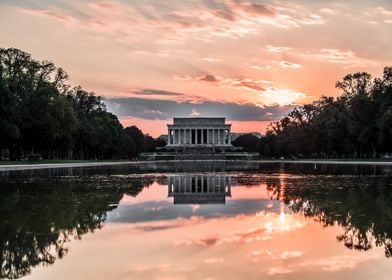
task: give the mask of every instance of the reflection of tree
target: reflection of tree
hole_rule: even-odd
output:
[[[110,181],[104,181],[90,178],[86,180],[82,179],[47,182],[36,181],[31,183],[19,182],[0,184],[0,249],[1,263],[0,278],[19,278],[29,273],[33,267],[39,264],[48,265],[53,264],[55,260],[66,255],[68,251],[66,244],[73,239],[81,239],[82,235],[101,228],[106,218],[106,213],[117,206],[124,193],[135,196],[147,185],[151,183],[149,179],[144,181],[118,179]]]
[[[292,179],[285,179],[284,194],[284,200],[291,210],[302,213],[306,216],[314,218],[325,226],[332,226],[337,224],[343,227],[344,233],[337,237],[339,242],[343,242],[346,247],[357,250],[368,250],[375,246],[379,247],[384,246],[386,257],[392,257],[392,177],[333,177],[325,176],[323,177],[312,177]],[[270,184],[269,188],[274,191],[275,197],[279,194],[283,184],[277,185]]]

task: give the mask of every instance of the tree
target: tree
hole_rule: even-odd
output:
[[[20,133],[19,129],[15,124],[15,101],[14,97],[10,91],[5,85],[0,75],[0,136],[1,134],[0,141],[0,161],[3,157],[3,150],[4,148],[4,153],[10,149],[13,142],[15,142],[19,139]]]
[[[146,147],[145,138],[143,133],[140,129],[135,126],[130,126],[132,127],[127,127],[124,129],[126,134],[134,141],[135,145],[136,155],[138,155],[142,152],[144,152],[146,151]]]
[[[386,67],[382,78],[372,79],[370,74],[362,72],[346,75],[343,80],[336,83],[336,87],[342,91],[342,95],[335,99],[331,97],[322,97],[311,104],[306,104],[293,110],[280,120],[271,124],[267,132],[268,146],[268,152],[277,155],[290,155],[312,157],[375,157],[381,152],[392,152],[390,144],[392,137],[392,67]]]
[[[259,152],[260,150],[260,142],[259,138],[251,134],[245,134],[240,136],[232,142],[233,146],[240,147],[241,147],[247,152]]]
[[[0,140],[0,151],[10,151],[11,157],[20,159],[31,153],[40,155],[44,158],[72,158],[87,159],[120,158],[132,157],[137,153],[135,141],[127,135],[117,117],[111,113],[107,111],[102,97],[86,91],[79,86],[71,89],[67,82],[68,76],[66,72],[49,61],[38,61],[33,59],[30,54],[14,48],[0,49],[0,132],[2,136]],[[144,150],[144,143],[138,148]]]

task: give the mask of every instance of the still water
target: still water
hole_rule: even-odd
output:
[[[221,163],[217,164],[178,164],[56,169],[51,170],[8,172],[0,173],[0,249],[1,265],[0,278],[55,279],[392,279],[392,167],[375,166],[292,164],[238,164]]]

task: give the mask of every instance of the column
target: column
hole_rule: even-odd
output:
[[[170,137],[170,129],[168,129],[168,135],[167,144],[170,145],[171,144]]]
[[[198,131],[195,127],[194,131],[195,129],[195,145],[199,144],[198,143],[197,139],[198,133]]]
[[[201,144],[204,144],[204,130],[202,127],[201,132]]]
[[[220,136],[221,140],[221,144],[225,144],[225,132],[222,128],[220,131],[221,137]]]
[[[213,144],[217,144],[215,142],[215,129],[210,130],[212,131],[212,140]]]
[[[221,137],[221,144],[225,144],[225,132],[222,128],[220,131],[221,135],[220,139]]]
[[[210,136],[209,129],[206,130],[207,136],[207,144],[210,144]]]
[[[225,137],[225,133],[224,129],[221,129],[221,138],[222,144],[225,144],[224,137]]]
[[[183,129],[183,142],[182,140],[183,143],[181,144],[186,145],[186,129]]]

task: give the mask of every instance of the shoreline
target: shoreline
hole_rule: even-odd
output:
[[[0,172],[9,171],[16,171],[42,169],[65,168],[70,168],[102,166],[130,165],[141,164],[170,163],[183,162],[224,162],[233,163],[237,162],[254,163],[275,163],[298,164],[314,164],[357,165],[363,165],[392,166],[392,161],[373,160],[340,160],[342,159],[334,160],[265,160],[262,159],[258,160],[167,160],[145,161],[116,161],[98,162],[64,163],[46,163],[20,164],[0,165]]]

